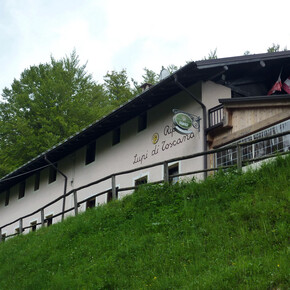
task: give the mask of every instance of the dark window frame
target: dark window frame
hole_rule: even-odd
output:
[[[138,132],[140,132],[146,129],[147,127],[147,112],[144,112],[146,113],[142,113],[140,116],[139,114],[138,121]]]
[[[37,227],[37,221],[34,221],[30,223],[30,231],[32,232],[36,231]]]
[[[86,154],[85,165],[87,165],[95,161],[96,153],[96,141],[89,143],[86,147]]]
[[[51,226],[53,223],[53,215],[52,214],[45,217],[46,222],[45,222],[47,227]]]
[[[113,200],[113,192],[111,188],[109,191],[108,189],[107,196],[107,203],[108,203]],[[116,195],[117,193],[116,199],[120,198],[119,197],[119,190],[118,192],[119,187],[116,187]]]
[[[116,145],[116,144],[120,143],[121,137],[121,130],[119,126],[118,128],[114,129],[112,133],[112,146]]]
[[[9,205],[10,195],[10,189],[7,189],[5,193],[5,206],[8,206]]]
[[[96,198],[93,198],[89,199],[86,203],[86,209],[90,209],[96,207]]]
[[[39,171],[35,173],[34,186],[34,191],[37,191],[39,189],[40,185],[40,171]]]
[[[145,184],[149,183],[148,182],[148,175],[144,175],[146,176],[143,176],[134,180],[134,182],[135,186],[139,186]]]
[[[56,169],[58,165],[57,164],[57,163],[53,165],[56,167],[50,166],[49,169],[49,174],[48,183],[50,184],[56,181],[57,177],[57,169]]]
[[[3,242],[5,242],[6,238],[6,233],[3,233],[1,236],[2,243]]]
[[[171,177],[172,175],[179,174],[179,163],[177,163],[170,165],[168,169],[169,183],[171,184],[175,184],[177,181],[178,183],[179,177]]]
[[[107,194],[107,202],[108,204],[111,200],[112,202],[113,197],[112,192],[112,190],[109,190]]]
[[[19,183],[18,194],[18,199],[22,199],[25,195],[26,182],[24,181],[23,181]]]

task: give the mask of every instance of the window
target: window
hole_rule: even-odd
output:
[[[8,206],[10,197],[10,190],[8,190],[10,189],[6,190],[5,197],[5,206]]]
[[[37,221],[33,221],[35,222],[31,222],[30,225],[31,226],[30,231],[36,231],[37,225]]]
[[[45,219],[46,221],[45,220],[47,227],[51,226],[53,222],[53,215],[49,215],[48,217],[47,215]]]
[[[19,192],[18,199],[20,199],[24,197],[25,193],[25,181],[24,181],[20,183],[19,186]]]
[[[113,131],[112,140],[112,145],[116,145],[116,144],[120,143],[120,128],[118,128]]]
[[[51,183],[55,181],[56,181],[57,175],[57,164],[55,164],[55,165],[56,168],[52,167],[54,166],[50,166],[49,169],[49,183]]]
[[[148,180],[148,176],[146,176],[148,175],[144,176],[135,180],[135,186],[138,186],[143,184],[147,184]]]
[[[178,182],[179,178],[178,176],[174,177],[172,176],[178,174],[179,174],[179,168],[178,164],[173,164],[175,165],[170,166],[168,170],[169,178],[169,183],[174,184],[177,182]]]
[[[37,173],[36,171],[34,182],[34,191],[38,190],[39,189],[40,181],[40,171],[38,171]]]
[[[110,190],[109,192],[108,190],[107,197],[107,203],[111,201],[113,198],[112,194],[112,190]]]
[[[96,205],[96,199],[94,198],[91,199],[86,202],[86,207],[87,209],[92,208],[94,208]]]
[[[138,117],[138,132],[139,132],[147,128],[147,112],[146,112],[142,114]]]
[[[112,190],[109,190],[107,194],[107,203],[111,201],[112,199],[113,201],[113,195]],[[116,196],[117,194],[116,198],[118,199],[118,187],[116,187]]]
[[[261,141],[257,143],[245,146],[242,146],[242,160],[245,161],[251,159],[273,154],[277,152],[285,152],[290,150],[290,135],[286,135],[280,137],[271,139],[269,140]],[[290,130],[290,120],[281,123],[260,131],[251,135],[234,142],[228,145],[233,145],[239,143],[250,141],[264,137],[273,135]],[[237,156],[236,148],[226,150],[216,153],[216,163],[217,167],[223,166],[227,166],[236,164],[237,160]]]
[[[93,143],[88,144],[86,148],[86,159],[85,163],[86,165],[92,163],[94,160],[95,162],[96,146],[96,142],[91,142]]]
[[[6,239],[6,234],[5,233],[1,235],[1,239],[3,243]]]

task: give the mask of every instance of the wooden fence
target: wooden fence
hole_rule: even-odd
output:
[[[237,167],[238,170],[241,170],[243,165],[259,161],[276,156],[276,153],[267,155],[257,158],[243,160],[242,155],[243,147],[260,142],[288,135],[290,131],[288,131],[281,133],[257,139],[250,141],[227,146],[221,148],[179,157],[173,158],[165,161],[159,162],[129,170],[114,173],[92,182],[74,189],[55,199],[39,209],[6,224],[0,227],[0,243],[3,239],[2,234],[4,228],[16,223],[19,223],[19,230],[16,234],[7,235],[5,238],[11,237],[23,233],[24,230],[38,226],[44,226],[48,219],[45,218],[44,211],[45,209],[61,200],[73,194],[73,200],[74,206],[68,209],[61,211],[51,218],[56,218],[69,212],[74,212],[74,216],[78,214],[78,209],[80,205],[94,198],[107,194],[111,191],[113,199],[117,199],[118,192],[134,190],[139,186],[135,186],[119,188],[116,185],[116,177],[142,170],[159,166],[163,167],[164,178],[158,181],[152,182],[149,184],[165,183],[169,183],[169,171],[168,164],[171,163],[184,160],[192,159],[206,155],[215,154],[230,149],[237,149],[237,159],[236,164],[227,166],[204,169],[196,171],[192,171],[173,175],[170,175],[170,178],[178,177],[225,169],[232,167]],[[98,193],[80,201],[78,201],[78,193],[82,190],[98,184],[111,179],[112,188]],[[29,226],[23,227],[23,219],[40,213],[40,222]],[[282,155],[290,153],[289,147],[286,152],[278,153]]]

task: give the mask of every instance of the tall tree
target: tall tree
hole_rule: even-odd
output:
[[[145,67],[144,70],[145,73],[142,75],[143,81],[143,83],[148,83],[154,85],[159,81],[159,75],[152,70],[149,69]]]
[[[179,69],[178,68],[176,65],[172,64],[168,66],[167,65],[167,69],[170,73],[171,74],[172,74]]]
[[[105,93],[112,109],[117,106],[119,106],[130,99],[134,96],[133,91],[131,88],[130,83],[128,80],[127,73],[125,69],[124,69],[119,72],[115,71],[107,72],[107,73],[104,77],[104,85]]]
[[[140,84],[132,78],[131,80],[132,80],[134,87],[133,93],[136,94],[138,94],[142,92],[142,91],[140,88],[141,85],[145,83],[150,83],[148,84],[154,85],[160,81],[159,76],[160,78],[159,74],[158,74],[152,70],[149,69],[145,67],[143,70],[144,70],[144,74],[142,76],[142,81]],[[179,68],[175,65],[172,64],[166,67],[166,68],[169,72],[171,74],[175,72]]]
[[[143,70],[144,70],[144,74],[142,76],[142,81],[143,82],[139,83],[133,78],[131,78],[131,80],[133,84],[134,88],[133,90],[133,94],[136,95],[140,94],[142,92],[141,85],[143,85],[145,83],[152,84],[150,85],[155,85],[159,80],[159,75],[154,72],[154,71],[149,69],[145,67]]]
[[[213,51],[211,50],[207,57],[204,57],[204,60],[213,59],[217,59],[218,58],[217,55],[217,49],[216,47]]]
[[[280,49],[280,45],[278,44],[273,43],[272,46],[267,49],[268,54],[269,53],[274,52],[278,52]]]
[[[277,52],[281,51],[280,49],[280,45],[278,44],[273,43],[272,46],[268,47],[267,52],[269,53],[273,52]],[[283,50],[283,51],[287,51],[287,46],[285,46]]]
[[[95,83],[85,69],[87,65],[80,65],[75,50],[71,55],[60,60],[55,60],[52,56],[49,63],[42,64],[25,69],[21,75],[19,80],[14,80],[10,88],[4,88],[2,95],[4,101],[0,103],[0,177],[19,166],[71,135],[75,133],[90,123],[99,118],[106,113],[103,109],[106,102],[102,86]]]

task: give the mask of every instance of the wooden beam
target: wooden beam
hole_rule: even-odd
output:
[[[73,193],[74,201],[74,206],[75,216],[78,215],[78,207],[77,196],[77,192],[76,189]]]
[[[208,80],[213,80],[221,75],[222,75],[228,70],[228,66],[224,66],[222,70],[221,70],[215,74],[208,78]]]
[[[262,83],[266,82],[266,81],[265,77],[261,76],[258,76],[254,77],[243,77],[235,80],[230,83],[234,86],[246,85],[251,84]]]
[[[22,217],[19,221],[19,234],[22,234],[23,230],[23,221]]]
[[[42,207],[41,212],[41,226],[44,227],[44,210]]]
[[[113,199],[116,199],[117,198],[116,187],[116,176],[114,175],[112,175],[112,195]]]
[[[169,173],[168,166],[168,162],[165,161],[163,166],[164,174],[164,182],[167,183],[169,182]]]
[[[246,96],[250,96],[250,92],[244,90],[239,88],[240,87],[237,87],[231,83],[229,82],[225,82],[225,84],[224,85],[230,88],[234,91],[242,95]]]

